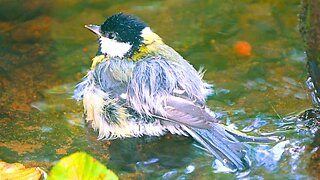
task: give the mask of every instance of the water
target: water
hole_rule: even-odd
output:
[[[255,151],[256,161],[251,171],[237,176],[252,179],[268,179],[291,178],[311,179],[314,175],[310,167],[316,167],[316,160],[310,160],[319,145],[312,141],[318,126],[308,127],[308,123],[294,116],[311,107],[311,98],[304,82],[307,78],[303,47],[297,27],[297,15],[299,11],[299,0],[287,2],[269,0],[257,2],[247,0],[239,2],[233,1],[194,1],[190,0],[164,1],[100,1],[90,2],[78,0],[66,1],[46,1],[34,0],[27,3],[22,1],[1,1],[0,22],[0,86],[1,99],[0,104],[0,159],[10,162],[21,162],[30,166],[40,166],[49,169],[59,158],[80,150],[87,152],[104,163],[124,179],[128,178],[188,179],[234,178],[238,175],[218,172],[212,168],[212,158],[196,146],[195,142],[188,138],[172,136],[153,138],[130,139],[110,141],[96,141],[96,134],[82,121],[82,104],[71,99],[73,88],[90,67],[90,60],[96,52],[97,44],[93,35],[83,27],[85,24],[102,23],[106,17],[120,11],[135,14],[148,23],[154,31],[162,37],[166,43],[173,47],[197,68],[204,66],[207,70],[204,78],[215,86],[215,94],[207,100],[209,107],[221,113],[221,121],[231,127],[253,135],[267,134],[285,136],[282,142],[270,144],[250,144]],[[252,56],[241,56],[234,51],[234,44],[238,41],[247,41],[252,47]]]

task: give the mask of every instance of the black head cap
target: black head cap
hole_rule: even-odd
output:
[[[120,42],[130,43],[133,46],[128,54],[130,56],[137,50],[138,50],[139,46],[142,42],[141,32],[147,25],[142,21],[136,17],[135,16],[127,15],[123,13],[117,13],[107,18],[107,19],[101,26],[101,34],[106,37],[112,38]]]

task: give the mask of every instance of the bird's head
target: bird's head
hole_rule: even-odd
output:
[[[99,42],[99,49],[97,55],[107,55],[112,58],[112,57],[125,58],[129,59],[136,54],[140,53],[142,47],[144,47],[155,42],[158,43],[162,43],[161,38],[156,34],[141,20],[134,16],[128,15],[121,13],[117,13],[107,18],[105,22],[101,25],[86,25],[85,27],[90,30],[98,36]]]

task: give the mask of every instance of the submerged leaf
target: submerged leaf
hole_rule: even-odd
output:
[[[43,171],[39,168],[35,167],[31,168],[25,168],[25,166],[19,163],[15,163],[11,164],[1,161],[0,162],[0,179],[8,179],[27,180],[38,180],[42,178],[42,176],[46,176],[44,171]]]
[[[62,158],[52,169],[48,177],[48,180],[61,179],[77,179],[81,180],[92,179],[101,179],[116,180],[119,178],[112,171],[108,169],[102,164],[98,161],[89,155],[83,152],[78,152],[69,156]]]

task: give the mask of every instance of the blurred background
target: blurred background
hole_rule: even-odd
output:
[[[82,118],[82,103],[72,99],[73,87],[86,73],[97,50],[97,39],[91,32],[84,28],[84,24],[102,24],[108,16],[118,12],[133,14],[141,18],[169,45],[175,49],[197,69],[203,66],[207,70],[204,78],[214,85],[215,92],[208,100],[208,106],[221,114],[221,121],[231,127],[253,135],[281,135],[287,137],[282,142],[271,144],[251,144],[257,158],[251,171],[247,176],[254,179],[295,178],[309,179],[317,174],[318,161],[310,160],[319,144],[313,141],[316,129],[308,122],[299,120],[299,114],[312,107],[311,98],[305,84],[307,73],[303,44],[298,29],[299,0],[293,0],[289,2],[273,0],[257,1],[248,0],[238,1],[229,0],[221,1],[214,0],[200,1],[193,0],[113,1],[98,0],[94,1],[80,0],[61,1],[23,0],[0,0],[0,159],[9,162],[21,162],[29,166],[39,166],[49,170],[55,162],[64,156],[80,150],[85,151],[104,163],[122,178],[142,179],[147,178],[182,179],[235,178],[234,174],[219,173],[212,162],[212,158],[196,146],[192,140],[184,137],[168,136],[157,138],[130,139],[110,141],[97,141],[95,132],[85,125]]]

